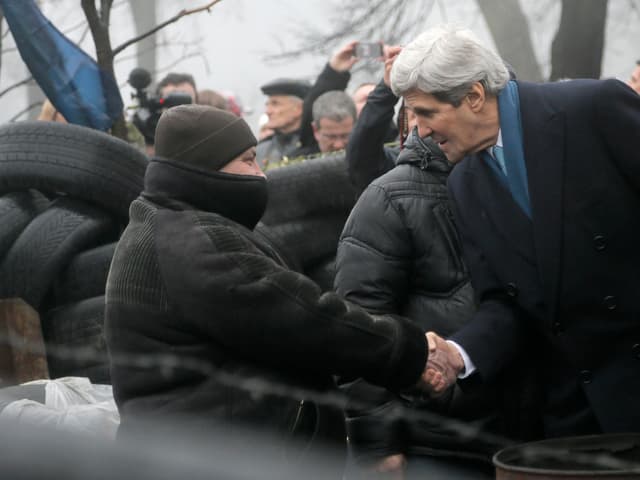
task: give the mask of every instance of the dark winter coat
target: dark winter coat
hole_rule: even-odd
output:
[[[376,314],[399,314],[409,317],[424,331],[434,331],[444,336],[450,335],[468,322],[475,309],[473,293],[461,255],[459,239],[448,207],[446,182],[451,166],[436,146],[421,139],[414,130],[398,159],[398,166],[370,184],[362,194],[348,219],[340,239],[336,263],[335,290],[345,298]],[[477,442],[461,440],[436,422],[424,421],[408,421],[393,417],[398,404],[427,412],[444,414],[475,421],[488,420],[486,413],[491,410],[488,396],[463,395],[457,386],[446,400],[434,401],[418,398],[400,397],[361,381],[347,385],[346,389],[354,399],[376,399],[369,411],[353,408],[347,412],[348,435],[357,457],[366,461],[396,453],[451,456],[486,459],[493,447]]]
[[[505,365],[513,365],[524,344],[534,339],[535,354],[529,356],[544,380],[546,435],[552,436],[607,432],[640,431],[640,250],[640,96],[618,80],[579,80],[567,82],[540,84],[518,82],[522,140],[532,217],[526,216],[480,154],[469,155],[456,167],[448,182],[467,261],[480,304],[472,322],[454,337],[475,364],[478,376],[489,381],[504,372]]]
[[[281,161],[283,157],[293,157],[295,153],[301,146],[300,135],[301,131],[299,129],[289,133],[281,133],[277,132],[261,140],[256,147],[256,156],[261,167],[264,168],[268,165],[276,164]]]
[[[254,177],[205,172],[166,159],[153,159],[147,168],[144,193],[131,204],[130,221],[117,247],[108,279],[106,305],[106,336],[112,359],[112,383],[125,430],[138,419],[161,421],[176,415],[190,418],[202,430],[210,428],[232,433],[247,427],[274,432],[284,439],[297,434],[303,445],[314,438],[322,438],[328,429],[324,411],[310,402],[300,409],[301,393],[280,395],[241,383],[250,378],[325,393],[332,389],[332,374],[358,375],[397,390],[417,382],[426,361],[426,344],[422,331],[403,319],[386,316],[375,319],[361,309],[347,303],[333,293],[322,294],[311,280],[286,268],[276,252],[251,230],[258,219],[250,204],[257,195],[252,185],[263,187]],[[120,359],[142,355],[149,363],[148,367]]]
[[[399,99],[384,82],[380,81],[369,95],[354,127],[346,151],[346,158],[349,175],[352,183],[360,194],[374,179],[393,169],[400,150],[397,143],[398,137],[397,129],[390,128],[393,124],[394,107]],[[385,143],[396,141],[395,145],[385,145]],[[389,137],[392,130],[393,136]]]

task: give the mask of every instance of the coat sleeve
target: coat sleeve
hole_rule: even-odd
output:
[[[504,285],[499,281],[481,249],[477,247],[468,229],[461,211],[461,207],[456,200],[456,189],[451,187],[457,171],[449,179],[449,196],[457,228],[460,234],[464,259],[469,269],[471,282],[475,292],[478,305],[476,312],[469,323],[449,338],[461,346],[469,356],[483,380],[490,382],[496,379],[504,369],[525,347],[527,338],[525,323],[520,316],[524,314],[519,311],[517,304],[506,294]]]
[[[618,80],[611,79],[602,82],[601,92],[594,96],[594,107],[597,124],[595,131],[603,137],[615,163],[634,188],[640,193],[640,95]]]
[[[376,178],[393,168],[394,160],[385,150],[384,141],[394,114],[394,107],[398,99],[382,80],[370,94],[353,129],[346,151],[346,156],[349,175],[353,184],[359,192],[363,190]]]
[[[339,242],[336,259],[336,275],[334,285],[336,292],[348,300],[375,314],[400,313],[401,305],[405,305],[408,292],[409,278],[412,266],[412,239],[396,206],[388,197],[384,189],[374,183],[365,190],[354,207],[345,225]]]
[[[393,389],[405,388],[417,383],[426,362],[427,352],[424,333],[409,321],[398,317],[373,317],[361,309],[344,301],[333,293],[322,294],[318,286],[306,277],[281,266],[258,250],[234,228],[227,225],[201,225],[182,218],[178,221],[157,223],[165,229],[157,232],[159,238],[182,238],[184,243],[179,248],[163,243],[157,247],[169,301],[178,316],[216,343],[241,358],[275,368],[307,374],[361,376],[372,382]]]

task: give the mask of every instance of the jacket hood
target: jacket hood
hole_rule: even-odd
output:
[[[407,140],[396,161],[396,165],[405,164],[413,164],[419,166],[420,168],[449,173],[453,167],[448,161],[445,155],[433,140],[429,137],[422,138],[419,136],[417,127],[414,127]]]

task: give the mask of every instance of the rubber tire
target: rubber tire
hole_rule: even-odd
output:
[[[287,252],[291,256],[301,265],[304,270],[331,256],[335,256],[339,238],[346,220],[347,214],[334,215],[314,216],[277,225],[270,226],[270,232],[279,244],[283,245]]]
[[[104,321],[105,297],[103,295],[50,310],[43,317],[42,325],[50,374],[51,379],[66,376],[88,376],[92,383],[110,383],[109,366],[109,360],[104,332]]]
[[[75,302],[105,294],[106,281],[117,242],[112,242],[82,252],[75,256],[57,279],[54,279],[54,293],[55,303],[59,305]]]
[[[302,219],[312,215],[319,215],[337,213],[348,213],[354,205],[357,198],[357,193],[350,181],[343,151],[338,153],[293,164],[267,171],[269,198],[265,213],[262,218],[262,222],[268,225],[276,225]]]
[[[0,197],[0,241],[0,262],[19,235],[32,219],[46,208],[50,202],[45,196],[35,190],[8,193]]]
[[[30,189],[34,189],[48,193],[62,192],[94,203],[103,207],[123,219],[127,219],[129,205],[142,191],[144,174],[148,160],[146,155],[124,141],[98,131],[80,126],[53,122],[19,122],[0,126],[0,193]]]
[[[52,286],[54,279],[76,254],[88,248],[117,238],[118,232],[116,222],[102,210],[76,199],[59,197],[46,210],[35,218],[20,235],[6,255],[0,266],[0,298],[20,297],[37,310],[45,296]]]

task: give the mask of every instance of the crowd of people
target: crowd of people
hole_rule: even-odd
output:
[[[212,90],[199,91],[191,75],[171,74],[157,84],[157,94],[186,93],[193,102],[166,109],[157,123],[142,194],[131,206],[130,221],[119,242],[107,281],[105,333],[112,358],[112,382],[125,436],[150,420],[159,424],[177,418],[195,432],[221,431],[241,449],[260,448],[244,436],[247,427],[275,433],[285,441],[278,453],[286,470],[319,444],[345,451],[346,465],[331,478],[493,478],[491,459],[497,445],[478,436],[461,435],[449,422],[471,424],[476,431],[519,441],[578,435],[640,431],[640,250],[640,60],[627,83],[612,79],[532,83],[519,80],[502,58],[465,29],[438,25],[404,46],[383,46],[384,76],[347,92],[358,42],[350,42],[332,56],[313,84],[299,79],[274,79],[260,87],[267,100],[259,138],[224,96]],[[342,233],[337,249],[334,291],[323,292],[312,280],[291,269],[275,249],[253,231],[268,202],[266,170],[283,166],[288,159],[344,150],[348,174],[359,196]],[[208,367],[198,371],[185,366],[157,369],[117,362],[131,352],[153,356],[170,353]],[[288,386],[299,395],[290,397],[221,382],[220,373]],[[348,399],[341,409],[315,400],[333,391]]]

